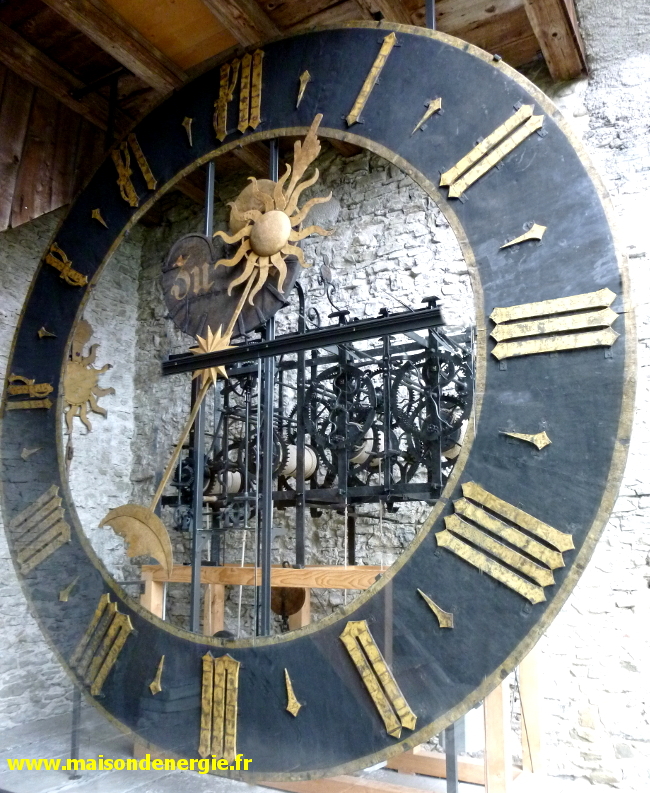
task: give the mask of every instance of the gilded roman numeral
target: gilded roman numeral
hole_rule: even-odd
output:
[[[612,346],[619,334],[610,327],[619,314],[608,308],[617,296],[610,290],[605,288],[598,291],[562,298],[508,307],[495,308],[490,317],[496,326],[490,335],[498,342],[491,353],[499,360],[510,357],[599,346]]]
[[[474,482],[462,484],[463,498],[453,502],[455,514],[445,517],[445,530],[436,534],[438,545],[451,551],[478,569],[504,584],[534,604],[545,600],[544,587],[554,584],[553,570],[565,566],[562,553],[574,548],[572,536],[560,531],[493,495]]]
[[[355,665],[385,725],[387,733],[396,738],[400,737],[402,727],[414,730],[416,723],[416,717],[404,697],[394,677],[369,630],[367,621],[349,621],[340,637]]]
[[[53,392],[53,386],[48,383],[36,383],[34,379],[27,378],[23,376],[12,374],[8,379],[7,396],[27,396],[29,399],[15,400],[7,400],[6,405],[6,410],[30,409],[39,408],[48,409],[52,407],[52,401],[46,397]]]
[[[127,136],[127,140],[122,142],[119,147],[111,151],[111,156],[116,167],[118,176],[117,183],[119,187],[121,196],[130,206],[135,207],[139,206],[139,199],[131,178],[133,171],[131,167],[131,158],[130,149],[133,155],[149,190],[156,190],[157,181],[153,175],[151,169],[135,135],[131,133]]]
[[[203,757],[213,754],[232,761],[236,754],[236,747],[238,708],[238,683],[240,663],[227,654],[216,659],[208,652],[202,659],[202,679],[200,735],[199,754]]]
[[[14,541],[14,546],[21,573],[26,575],[64,544],[70,541],[71,535],[69,524],[65,521],[64,512],[61,506],[63,500],[58,496],[59,488],[53,484],[48,490],[14,518],[9,525]]]
[[[100,597],[98,605],[91,621],[81,640],[70,658],[70,666],[90,689],[92,696],[98,696],[108,675],[115,664],[133,627],[128,615],[120,613],[116,603],[111,602],[109,593]]]
[[[451,168],[441,175],[440,185],[449,187],[448,198],[459,198],[465,190],[495,166],[507,155],[533,133],[542,127],[544,116],[533,115],[534,105],[523,105],[520,109],[477,145]]]
[[[395,33],[391,33],[384,38],[378,53],[348,116],[346,120],[348,126],[357,123],[371,93],[375,86],[384,67],[389,55],[397,41]]]
[[[253,54],[247,53],[241,59],[237,58],[221,66],[219,95],[215,103],[215,110],[213,123],[217,139],[223,141],[227,136],[228,107],[234,96],[234,92],[238,81],[240,89],[239,95],[238,130],[243,133],[249,128],[254,129],[258,127],[261,122],[262,66],[264,51],[258,48]]]
[[[72,262],[61,248],[56,243],[52,243],[47,254],[45,256],[44,261],[59,271],[60,277],[67,283],[72,286],[85,286],[88,282],[88,278],[80,273],[72,267]]]

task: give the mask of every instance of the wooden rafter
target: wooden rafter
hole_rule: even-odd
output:
[[[378,17],[387,21],[395,22],[405,24],[412,24],[411,18],[401,0],[355,0],[361,9],[374,18]]]
[[[186,81],[185,73],[175,64],[144,37],[103,0],[43,0],[46,4],[59,14],[148,85],[166,94]]]
[[[90,94],[80,101],[72,97],[72,92],[83,87],[83,83],[34,47],[8,26],[0,23],[0,61],[17,74],[34,85],[43,89],[62,103],[102,129],[106,129],[108,113],[108,102],[96,94]]]
[[[586,68],[584,46],[579,29],[573,0],[524,0],[525,9],[544,56],[551,75],[556,80],[565,80],[577,78]]]
[[[233,36],[240,44],[246,46],[278,36],[281,32],[273,21],[254,0],[202,0],[219,21]]]

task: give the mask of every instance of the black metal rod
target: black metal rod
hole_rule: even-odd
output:
[[[305,563],[305,470],[305,435],[304,412],[305,380],[305,352],[301,351],[297,354],[296,387],[296,469],[295,477],[296,499],[295,554],[295,563],[297,567],[304,567]],[[305,333],[305,295],[301,284],[297,281],[296,286],[299,299],[298,333]]]
[[[426,0],[426,27],[435,30],[436,28],[435,0]]]
[[[445,743],[446,775],[446,789],[447,793],[458,793],[459,789],[458,770],[458,761],[456,741],[456,736],[457,722],[455,722],[445,729],[444,737]]]
[[[194,478],[192,500],[192,540],[191,563],[192,569],[190,607],[190,630],[196,633],[200,632],[201,570],[201,561],[203,542],[203,501],[205,454],[205,400],[200,405],[194,424],[193,445]],[[204,211],[204,234],[208,237],[212,237],[214,206],[215,174],[214,162],[210,161],[208,165],[206,176],[206,201]],[[198,379],[194,383],[195,390],[194,399],[198,395]]]
[[[81,718],[81,691],[75,686],[73,690],[72,717],[71,732],[71,741],[70,758],[75,760],[79,759],[79,737]],[[82,777],[75,768],[69,775],[69,779],[78,779]]]
[[[262,451],[262,490],[260,548],[262,580],[260,594],[259,635],[269,635],[271,631],[271,562],[273,515],[273,460],[274,438],[274,401],[275,357],[269,356],[264,360],[263,371],[262,414],[262,437],[258,438]],[[270,155],[269,176],[272,181],[277,181],[279,166],[279,148],[277,139],[271,139],[270,144]],[[272,316],[266,323],[265,342],[272,343],[275,337],[275,320]]]
[[[266,340],[245,345],[236,345],[234,349],[198,355],[190,355],[174,358],[162,363],[162,375],[170,375],[223,365],[230,365],[289,354],[321,347],[331,347],[350,342],[357,342],[385,335],[398,334],[444,324],[439,307],[395,314],[341,325],[333,325],[300,334],[296,333],[286,334],[273,340]]]

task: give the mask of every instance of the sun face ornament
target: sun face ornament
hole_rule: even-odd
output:
[[[306,171],[322,150],[316,132],[323,114],[317,114],[304,141],[295,141],[293,167],[287,164],[285,173],[278,181],[250,179],[251,184],[244,189],[235,201],[231,203],[230,227],[233,234],[229,235],[222,231],[215,232],[214,237],[219,236],[228,244],[240,243],[240,247],[231,259],[220,259],[216,264],[232,267],[245,260],[244,271],[228,285],[228,295],[237,286],[244,284],[249,306],[267,281],[271,270],[278,273],[277,289],[281,293],[287,273],[285,256],[295,255],[303,268],[308,267],[301,249],[289,243],[302,240],[314,233],[325,236],[332,233],[315,224],[298,231],[313,206],[328,202],[332,196],[311,198],[301,209],[298,204],[301,194],[318,181],[319,171],[317,167],[310,178],[304,178]]]

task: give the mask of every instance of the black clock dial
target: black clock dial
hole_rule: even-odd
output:
[[[30,601],[63,664],[93,702],[142,739],[169,752],[195,758],[215,746],[206,717],[206,705],[228,712],[228,733],[261,779],[278,774],[326,774],[367,765],[423,741],[477,702],[516,665],[548,625],[582,573],[613,503],[626,454],[633,386],[628,353],[625,283],[608,223],[602,188],[569,136],[560,117],[542,93],[502,63],[464,43],[424,29],[361,23],[278,40],[247,56],[248,94],[238,84],[228,99],[234,61],[205,74],[160,105],[128,137],[133,173],[117,169],[119,158],[108,157],[70,210],[37,274],[16,335],[9,372],[53,386],[47,398],[6,389],[2,441],[4,511],[12,554]],[[436,200],[455,228],[480,288],[477,313],[479,361],[475,422],[441,500],[432,510],[411,548],[367,592],[341,613],[287,636],[227,642],[175,630],[141,608],[112,581],[84,538],[65,479],[64,451],[57,437],[62,369],[68,340],[92,284],[125,232],[168,187],[196,166],[245,141],[304,134],[318,112],[324,115],[318,135],[356,143],[386,158],[411,176]],[[229,699],[201,699],[204,676],[229,685]],[[162,693],[150,690],[162,654],[165,658]],[[296,716],[287,711],[288,677],[301,708]],[[64,603],[57,594],[79,575],[78,591]],[[312,77],[297,107],[299,76],[307,69]],[[45,318],[56,337],[44,344],[37,333]],[[43,451],[23,462],[22,447],[38,445]],[[440,107],[418,126],[432,99],[440,99]],[[193,147],[181,122],[193,118]],[[505,430],[527,437],[510,443]],[[98,206],[107,228],[92,218]],[[221,736],[224,753],[235,748]]]

